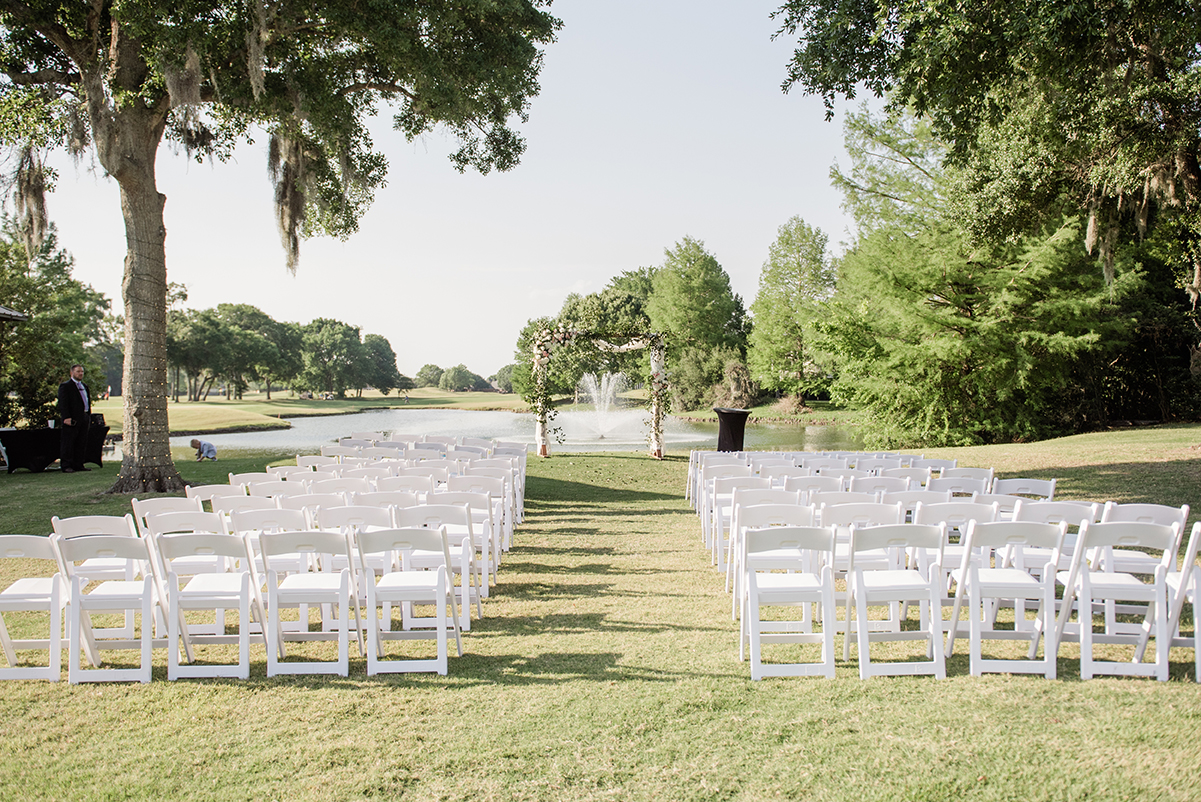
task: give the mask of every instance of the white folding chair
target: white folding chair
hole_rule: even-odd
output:
[[[832,565],[835,536],[833,528],[785,526],[746,530],[742,536],[745,540],[747,597],[740,640],[740,657],[743,645],[749,637],[752,681],[766,676],[822,676],[833,679],[835,674],[834,622],[836,617]],[[765,643],[821,643],[821,661],[808,663],[763,663],[761,644]],[[804,608],[800,620],[764,622],[761,614],[764,607],[798,607]],[[812,633],[809,606],[817,604],[821,608],[822,633]],[[770,567],[786,569],[786,574],[763,570]]]
[[[476,558],[473,517],[467,504],[457,505],[425,504],[393,511],[397,528],[423,528],[432,529],[445,528],[453,557],[458,557],[452,564],[452,572],[460,574],[460,581],[455,592],[459,594],[460,626],[462,631],[470,631],[470,609],[475,606],[477,618],[482,618],[482,590],[480,586],[485,581]],[[420,551],[412,555],[413,566],[419,568],[435,567],[442,556]]]
[[[1134,522],[1085,523],[1082,527],[1071,568],[1057,577],[1064,586],[1063,599],[1057,622],[1057,637],[1060,644],[1067,635],[1066,629],[1075,601],[1078,608],[1082,679],[1090,679],[1097,674],[1136,676],[1151,676],[1160,681],[1168,680],[1168,658],[1171,635],[1168,628],[1170,618],[1166,577],[1176,566],[1175,546],[1179,539],[1179,526]],[[1107,627],[1105,632],[1096,635],[1093,630],[1092,605],[1094,601],[1138,602],[1147,606],[1140,634],[1134,635],[1113,631]],[[1133,574],[1113,570],[1112,549],[1119,548],[1157,551],[1161,560],[1149,582]],[[1129,663],[1094,659],[1093,643],[1133,644],[1136,656]],[[1138,662],[1139,642],[1153,635],[1156,639],[1156,660],[1152,663]]]
[[[62,539],[101,535],[138,538],[138,532],[132,514],[121,516],[97,515],[63,518],[54,515],[51,520],[54,533]],[[109,558],[101,556],[85,559],[80,565],[72,567],[70,574],[60,565],[65,581],[69,583],[70,576],[78,575],[86,585],[87,581],[120,580],[132,581],[136,578],[138,566],[132,561],[118,557]],[[132,639],[134,635],[134,622],[132,613],[125,617],[122,627],[111,627],[95,630],[96,637]]]
[[[350,613],[353,609],[355,633],[361,655],[363,647],[353,563],[347,538],[340,533],[316,531],[298,532],[266,532],[259,535],[259,546],[267,573],[268,606],[268,629],[277,637],[277,649],[268,649],[268,677],[284,674],[336,674],[348,677]],[[323,621],[319,631],[311,631],[307,621],[300,620],[297,631],[288,631],[282,626],[281,607],[296,607],[306,611],[309,605],[334,608],[338,611],[337,626],[333,631],[326,630]],[[337,641],[337,658],[333,661],[284,662],[287,642],[326,641],[332,639]],[[280,577],[272,561],[275,556],[302,554],[309,559],[309,570]],[[345,560],[347,565],[336,573],[329,569],[335,554]]]
[[[865,527],[852,526],[849,555],[844,646],[844,660],[849,660],[851,629],[856,629],[858,643],[860,679],[881,675],[933,674],[938,679],[945,678],[941,609],[943,596],[939,562],[945,537],[944,526],[912,523]],[[928,639],[927,661],[873,663],[870,658],[870,641]],[[920,628],[916,631],[902,631],[899,625],[899,610],[902,602],[919,602]],[[888,605],[896,625],[883,631],[868,627],[868,607]],[[888,553],[890,562],[887,568],[868,570],[856,559],[858,555],[882,551]],[[907,555],[912,551],[916,556],[916,563],[906,563]]]
[[[253,616],[260,624],[258,633],[267,647],[264,631],[266,621],[258,584],[251,572],[252,560],[245,541],[236,535],[200,533],[158,534],[155,539],[156,549],[166,568],[166,582],[168,634],[168,680],[189,677],[228,677],[245,679],[249,677],[249,650]],[[188,639],[194,649],[197,645],[237,643],[238,647],[238,663],[232,664],[180,665],[179,656],[180,638]],[[211,610],[221,618],[221,632],[208,635],[191,633],[186,627],[184,613],[195,610]],[[174,566],[175,560],[194,562],[197,558],[216,559],[220,570],[191,576],[184,585]],[[224,611],[228,609],[238,610],[238,635],[227,635],[224,630]]]
[[[500,522],[501,534],[500,546],[501,552],[507,552],[510,547],[514,527],[515,509],[513,494],[506,489],[505,479],[500,477],[468,473],[461,476],[453,476],[448,479],[447,490],[457,492],[483,493],[488,495],[492,502],[494,519]]]
[[[473,545],[477,549],[479,565],[484,580],[481,586],[481,597],[489,598],[489,580],[493,585],[499,582],[498,572],[501,556],[501,545],[502,537],[500,523],[494,514],[494,506],[489,494],[446,490],[434,494],[429,501],[442,505],[467,505],[473,518]]]
[[[153,639],[152,634],[155,611],[160,602],[152,571],[152,559],[147,539],[122,535],[92,535],[64,537],[57,534],[52,537],[61,559],[60,569],[71,586],[68,608],[68,677],[70,683],[116,681],[135,681],[146,683],[151,681]],[[77,572],[75,563],[88,561],[127,562],[133,579],[106,579],[94,584]],[[91,616],[98,613],[124,613],[128,622],[140,613],[140,636],[124,637],[124,629],[115,631],[116,637],[104,637],[105,631],[91,628]],[[138,668],[100,668],[102,650],[131,650],[141,652]],[[90,663],[98,668],[86,670],[81,667],[80,648],[87,652]],[[83,592],[91,584],[90,592]]]
[[[718,570],[724,572],[726,568],[726,553],[730,544],[727,536],[731,531],[730,526],[732,519],[734,493],[738,490],[755,489],[770,489],[770,479],[754,476],[732,476],[712,479],[708,501],[709,511],[702,519],[702,529],[704,542],[708,545],[711,557],[711,563],[717,566]]]
[[[960,622],[960,613],[966,602],[969,622],[970,673],[975,677],[985,672],[1006,673],[1041,673],[1048,679],[1056,678],[1058,645],[1055,636],[1055,556],[1064,539],[1067,525],[1007,521],[981,522],[971,521],[965,537],[966,543],[959,566],[951,572],[956,586],[952,615],[948,627],[946,654],[952,656]],[[1027,640],[1037,655],[1037,641],[1046,632],[1043,659],[985,659],[982,654],[982,640]],[[998,630],[995,625],[998,603],[1003,600],[1014,603],[1014,629]],[[1027,567],[1024,551],[1037,548],[1040,553],[1052,553],[1037,577]],[[1026,621],[1024,602],[1028,600],[1037,601],[1038,609],[1034,622]]]
[[[1166,578],[1168,593],[1168,605],[1170,613],[1167,628],[1171,640],[1169,646],[1193,648],[1194,652],[1194,680],[1201,683],[1201,652],[1197,648],[1197,592],[1199,572],[1196,560],[1201,547],[1201,522],[1196,522],[1192,528],[1186,549],[1182,556],[1181,566],[1178,572],[1168,571]],[[1194,633],[1186,638],[1180,634],[1180,625],[1185,601],[1193,607]],[[1148,628],[1143,632],[1136,650],[1135,660],[1142,662],[1151,632]]]
[[[738,504],[735,509],[732,540],[734,544],[733,555],[733,589],[731,613],[734,620],[741,620],[746,601],[746,591],[745,576],[747,571],[756,570],[756,566],[748,565],[743,534],[746,530],[788,526],[813,526],[815,515],[811,507],[786,502],[761,504]]]
[[[448,672],[448,634],[453,631],[459,657],[463,652],[449,546],[444,529],[407,528],[360,531],[356,536],[363,580],[366,587],[367,633],[367,672],[369,676],[383,673],[433,671],[445,676]],[[385,659],[384,641],[431,637],[436,640],[437,657],[433,659]],[[407,609],[416,603],[434,606],[434,616],[409,619],[417,627],[392,630],[391,604],[399,604]],[[405,566],[416,552],[442,555],[442,563],[429,570],[403,570]],[[370,565],[381,560],[390,567],[376,582]],[[395,570],[397,555],[401,563],[402,570]]]
[[[203,512],[203,505],[201,499],[193,497],[164,496],[142,500],[135,497],[131,499],[131,505],[135,521],[139,534],[145,538],[148,534],[148,530],[146,526],[146,519],[148,515],[170,512]]]
[[[0,641],[8,666],[0,669],[0,679],[44,679],[55,683],[61,679],[62,615],[69,596],[69,588],[58,568],[57,556],[50,538],[32,535],[0,535],[0,559],[11,559],[49,561],[54,565],[53,575],[21,576],[0,593]],[[48,637],[43,638],[14,638],[2,615],[11,612],[30,613],[47,613],[49,617]],[[47,654],[47,666],[19,665],[17,650],[45,650]],[[22,622],[21,629],[26,629],[29,625]]]

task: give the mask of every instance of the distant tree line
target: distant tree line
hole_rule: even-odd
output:
[[[360,335],[360,328],[332,319],[320,318],[305,324],[277,321],[254,306],[243,304],[221,304],[213,309],[194,310],[174,308],[186,298],[176,286],[168,316],[167,355],[173,374],[173,396],[193,401],[205,400],[216,386],[224,386],[231,397],[240,398],[253,382],[259,384],[270,398],[273,387],[286,387],[298,392],[329,393],[341,398],[351,391],[361,396],[363,389],[374,388],[384,394],[414,388],[414,381],[398,372],[395,353],[388,339],[379,334]]]
[[[462,364],[445,369],[433,364],[425,364],[416,375],[416,387],[433,387],[450,392],[483,391],[493,390],[492,382],[469,370]]]

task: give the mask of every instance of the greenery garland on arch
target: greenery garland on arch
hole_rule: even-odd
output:
[[[550,360],[555,353],[576,342],[589,342],[600,350],[612,353],[650,348],[650,370],[647,382],[651,404],[651,416],[648,443],[650,455],[661,460],[664,454],[663,421],[667,413],[669,381],[666,366],[666,346],[663,334],[647,333],[607,334],[578,331],[563,324],[542,329],[536,333],[532,346],[531,367],[532,383],[524,399],[531,405],[536,417],[535,439],[539,456],[547,457],[550,453],[550,439],[552,435],[558,437],[560,429],[550,427],[557,412],[553,405],[547,379]],[[625,340],[618,345],[609,341],[616,339]]]

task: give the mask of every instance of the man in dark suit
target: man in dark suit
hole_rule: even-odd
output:
[[[70,378],[58,387],[57,410],[62,420],[60,463],[62,472],[68,473],[91,470],[84,465],[90,419],[90,393],[82,381],[84,371],[82,365],[76,364],[70,368]]]

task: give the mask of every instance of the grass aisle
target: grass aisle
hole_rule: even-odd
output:
[[[1173,681],[1080,680],[1075,659],[1060,661],[1064,680],[1000,676],[971,679],[963,653],[949,663],[950,678],[857,679],[856,663],[840,664],[838,679],[775,679],[751,683],[747,664],[739,662],[728,598],[699,541],[699,523],[682,497],[687,457],[658,462],[636,455],[564,455],[530,463],[526,524],[520,527],[482,620],[465,637],[466,656],[451,659],[450,676],[401,675],[368,680],[363,659],[351,660],[351,678],[266,678],[262,646],[253,651],[252,680],[167,681],[160,665],[150,686],[5,683],[0,701],[0,799],[531,799],[535,800],[908,799],[1195,799],[1201,796],[1201,757],[1195,734],[1201,721],[1201,689],[1189,679],[1192,651],[1174,651]]]

